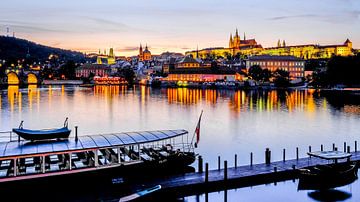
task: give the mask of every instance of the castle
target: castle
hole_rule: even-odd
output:
[[[242,55],[246,56],[263,55],[293,56],[298,57],[304,59],[325,59],[330,58],[334,55],[341,56],[348,56],[353,55],[352,43],[348,38],[343,44],[335,45],[320,45],[316,44],[298,45],[288,46],[284,40],[281,42],[279,39],[276,47],[264,48],[253,39],[246,39],[245,32],[242,40],[239,35],[237,28],[235,34],[235,35],[230,34],[229,44],[229,48],[220,47],[212,48],[208,48],[200,50],[189,51],[184,54],[191,55],[195,58],[215,58],[222,57],[226,58],[230,56]]]

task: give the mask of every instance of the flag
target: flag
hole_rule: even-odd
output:
[[[201,119],[203,111],[202,111],[200,116],[195,130],[196,138],[195,147],[197,147],[198,142],[199,144],[200,138],[200,127]]]

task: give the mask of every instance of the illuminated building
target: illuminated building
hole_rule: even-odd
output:
[[[100,64],[105,64],[109,65],[114,64],[116,63],[116,59],[114,53],[113,48],[110,48],[109,55],[106,54],[106,50],[103,55],[102,53],[101,55],[100,49],[99,51],[99,55],[97,57],[97,62],[95,63]]]
[[[152,57],[151,54],[151,53],[148,49],[148,48],[147,44],[144,51],[141,44],[140,43],[139,54],[139,61],[150,61]]]
[[[339,56],[349,56],[353,54],[352,51],[352,42],[348,39],[343,43],[345,44],[335,45],[326,45],[324,46],[312,44],[304,45],[286,46],[285,41],[284,41],[282,45],[281,45],[279,40],[278,45],[277,47],[265,48],[261,53],[261,54],[272,55],[278,55],[293,56],[305,59],[313,59],[326,58],[330,58],[334,55]]]
[[[109,76],[111,70],[108,66],[101,64],[85,64],[81,66],[77,68],[76,67],[75,73],[76,71],[76,77],[78,78],[85,77],[85,78],[89,77],[91,73],[95,76],[106,77],[104,76]]]
[[[228,48],[221,47],[207,48],[201,50],[197,50],[189,51],[184,54],[191,55],[195,58],[215,58],[222,57],[226,58],[229,56],[234,56],[239,54],[248,56],[259,55],[274,55],[289,56],[293,56],[305,59],[323,59],[330,58],[334,55],[341,56],[348,56],[353,55],[352,43],[348,38],[343,44],[335,45],[323,45],[313,44],[303,45],[299,45],[287,46],[285,40],[281,41],[279,40],[276,47],[263,48],[260,44],[257,43],[255,39],[246,39],[245,33],[243,39],[241,39],[238,33],[237,28],[235,35],[230,34],[229,44]]]
[[[249,57],[247,61],[246,62],[246,66],[247,70],[252,66],[257,65],[261,67],[263,69],[267,69],[273,72],[279,69],[281,70],[288,71],[292,79],[295,79],[304,77],[304,71],[305,63],[303,59],[292,56],[280,56],[262,55],[258,55],[260,56],[255,56]]]

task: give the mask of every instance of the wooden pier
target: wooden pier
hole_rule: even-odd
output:
[[[270,162],[271,152],[267,149],[265,152],[265,163],[252,165],[252,152],[251,154],[250,165],[242,166],[237,166],[237,155],[235,155],[235,159],[233,163],[234,167],[228,168],[228,161],[222,162],[218,161],[218,169],[214,170],[208,170],[208,164],[203,165],[201,156],[199,157],[198,172],[169,177],[146,183],[141,186],[149,187],[159,185],[162,187],[161,191],[157,193],[160,196],[165,194],[170,196],[182,197],[192,195],[196,195],[200,193],[207,193],[217,191],[258,185],[263,184],[275,183],[286,180],[294,180],[298,178],[298,169],[314,166],[320,164],[328,164],[333,162],[316,158],[298,158],[298,149],[296,149],[297,153],[297,159],[285,160],[285,151],[283,152],[283,161]],[[352,154],[351,159],[343,160],[338,162],[349,161],[347,160],[359,162],[360,160],[360,153],[355,145],[355,151],[351,152],[349,146],[347,148],[345,143],[345,147],[344,150]],[[338,149],[333,146],[334,151]],[[311,147],[309,147],[309,151],[311,151]],[[219,168],[221,164],[223,168]]]

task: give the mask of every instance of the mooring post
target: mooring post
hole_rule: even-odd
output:
[[[198,172],[201,173],[203,172],[203,160],[201,154],[198,158]]]
[[[338,151],[338,148],[336,147],[335,146],[334,151]]]
[[[265,162],[268,166],[271,162],[271,152],[269,148],[266,148],[265,155]]]
[[[350,153],[350,146],[347,146],[347,153]]]
[[[274,170],[275,174],[277,171],[277,167],[275,165]]]
[[[236,169],[237,167],[237,155],[236,153],[234,158],[236,159],[234,159],[235,163],[234,161],[235,167]]]
[[[226,181],[228,177],[227,174],[227,160],[225,160],[224,163],[224,180]]]
[[[335,144],[333,142],[332,147],[333,145],[333,151],[335,151]]]
[[[220,156],[218,156],[218,169],[219,171],[221,167],[220,162],[221,158],[220,160]]]
[[[357,152],[357,141],[355,141],[355,152]]]
[[[294,171],[296,168],[296,167],[293,163],[292,168]]]
[[[299,158],[299,149],[300,148],[296,147],[296,160],[300,159]]]
[[[75,141],[78,142],[78,126],[75,126]]]
[[[286,155],[285,157],[286,153],[285,155],[286,150],[284,148],[283,150],[283,162],[285,162],[285,161]]]
[[[208,163],[206,163],[205,166],[205,183],[208,183],[209,167]]]
[[[250,156],[250,166],[253,166],[253,153],[251,151]]]
[[[344,154],[346,151],[346,142],[344,142],[344,149],[343,147],[344,150]]]
[[[321,144],[321,151],[323,151],[323,144]]]
[[[309,146],[309,152],[311,152],[311,146]]]

